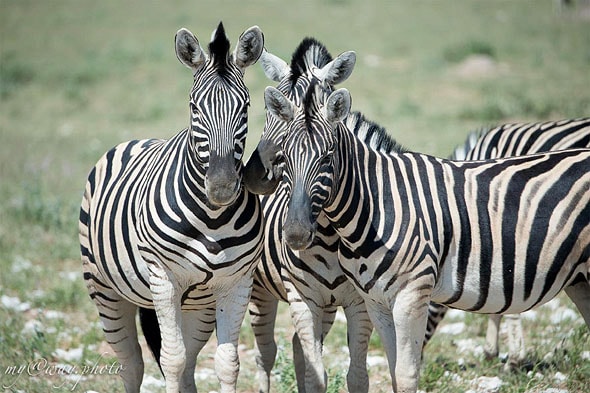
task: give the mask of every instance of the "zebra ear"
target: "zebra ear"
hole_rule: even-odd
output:
[[[343,120],[349,113],[351,106],[351,96],[348,90],[344,88],[342,88],[335,91],[328,97],[326,105],[326,116],[328,121],[332,123],[336,123]]]
[[[233,53],[233,57],[236,64],[243,69],[255,63],[261,55],[264,47],[264,36],[261,30],[258,26],[252,26],[241,34],[239,38],[238,43]]]
[[[354,68],[356,60],[356,55],[354,51],[349,51],[341,54],[318,71],[318,78],[330,85],[334,85],[344,82],[350,75]]]
[[[293,120],[295,111],[295,107],[278,89],[269,86],[265,90],[264,96],[266,109],[274,116],[280,120],[285,122],[289,122]]]
[[[175,35],[175,43],[176,55],[180,62],[194,71],[198,70],[206,61],[207,59],[206,55],[200,45],[195,35],[185,28],[181,28]]]
[[[280,82],[283,78],[287,76],[290,71],[289,65],[283,60],[277,56],[270,53],[264,49],[260,58],[260,62],[266,77],[276,82]]]

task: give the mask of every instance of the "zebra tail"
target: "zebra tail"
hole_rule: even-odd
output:
[[[143,308],[139,307],[139,313],[140,325],[149,348],[157,362],[163,376],[160,360],[161,340],[161,335],[158,321],[156,313],[154,309]]]

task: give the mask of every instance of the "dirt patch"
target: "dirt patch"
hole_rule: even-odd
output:
[[[453,68],[453,72],[460,77],[468,79],[472,79],[496,76],[500,73],[507,71],[507,66],[497,62],[491,57],[486,55],[476,54],[467,57]]]

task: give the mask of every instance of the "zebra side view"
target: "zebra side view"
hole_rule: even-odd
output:
[[[275,359],[277,349],[274,337],[274,330],[278,301],[288,301],[295,332],[293,338],[294,362],[299,392],[326,392],[327,378],[322,359],[322,342],[334,322],[337,306],[343,306],[347,319],[350,362],[347,378],[348,390],[352,392],[368,392],[369,383],[366,362],[369,341],[372,329],[362,298],[347,280],[339,266],[337,257],[338,239],[334,231],[325,220],[319,219],[317,242],[310,249],[302,251],[291,251],[282,240],[281,230],[286,209],[284,187],[279,186],[275,193],[261,198],[265,219],[265,240],[261,262],[256,269],[250,309],[251,321],[256,340],[258,353],[256,357],[260,387],[259,392],[268,392],[270,388],[270,375]],[[317,78],[330,90],[349,76],[355,63],[355,53],[346,52],[333,59],[325,47],[315,39],[305,38],[298,46],[293,54],[290,65],[268,52],[264,52],[260,61],[267,76],[279,83],[278,88],[298,103],[302,99],[312,79]],[[279,185],[280,168],[271,169],[272,165],[280,163],[279,147],[286,126],[268,114],[260,143],[245,167],[245,185],[257,193],[270,193]],[[266,163],[271,170],[264,169]]]
[[[549,301],[564,288],[590,327],[590,150],[569,150],[488,161],[451,161],[422,154],[399,151],[388,154],[376,151],[354,136],[342,122],[350,108],[351,97],[346,89],[335,90],[325,100],[321,85],[314,84],[299,108],[275,88],[268,87],[265,96],[266,107],[274,116],[288,123],[288,131],[283,140],[284,175],[288,190],[288,209],[283,228],[284,238],[292,249],[306,249],[314,240],[317,216],[323,211],[339,236],[339,253],[341,267],[363,297],[372,321],[379,334],[388,358],[393,388],[396,392],[416,392],[429,302],[433,301],[466,311],[497,314],[522,312]]]
[[[90,172],[81,206],[79,228],[84,277],[90,295],[98,309],[106,339],[115,352],[122,366],[121,376],[127,392],[139,392],[143,376],[143,364],[135,322],[137,308],[155,309],[160,334],[146,331],[147,340],[161,340],[161,351],[155,354],[165,378],[167,392],[196,392],[194,373],[197,356],[215,328],[218,342],[215,358],[215,370],[223,392],[234,392],[239,368],[237,347],[239,331],[250,296],[254,268],[262,249],[262,214],[258,198],[241,187],[242,157],[247,130],[248,91],[243,80],[245,68],[257,61],[263,49],[263,34],[256,25],[241,35],[234,51],[230,53],[230,44],[221,22],[214,32],[206,54],[193,33],[181,28],[174,39],[178,60],[193,71],[194,81],[190,94],[191,125],[168,140],[147,139],[122,143],[107,152]]]
[[[468,136],[464,144],[457,147],[450,158],[454,160],[479,160],[500,158],[575,148],[590,148],[590,118],[581,118],[544,122],[503,124],[495,127],[472,132]],[[507,368],[514,368],[523,362],[525,357],[525,350],[523,332],[521,321],[518,315],[507,316],[509,348]],[[487,358],[497,357],[499,353],[499,338],[501,315],[490,315],[488,322],[484,352]],[[448,310],[446,306],[434,303],[430,303],[429,308],[428,321],[425,342],[425,346],[434,333],[438,325]]]

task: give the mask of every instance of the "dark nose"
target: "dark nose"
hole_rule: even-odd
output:
[[[316,227],[312,221],[311,208],[311,200],[304,191],[302,187],[296,186],[291,196],[288,207],[287,215],[283,227],[283,236],[289,247],[295,250],[302,250],[307,248],[311,245],[314,238]]]
[[[298,222],[292,223],[285,223],[283,234],[288,246],[294,250],[303,250],[309,247],[312,243],[314,237],[314,233],[309,227]]]
[[[255,194],[266,195],[273,193],[276,189],[280,181],[282,174],[278,167],[279,164],[277,159],[280,153],[280,147],[268,140],[261,140],[256,149],[252,154],[244,169],[244,183],[247,189]]]
[[[223,156],[220,156],[212,151],[210,155],[209,167],[206,174],[205,183],[206,194],[208,199],[213,205],[220,206],[225,206],[234,202],[238,195],[240,190],[240,178],[235,166],[235,159],[231,153]]]

